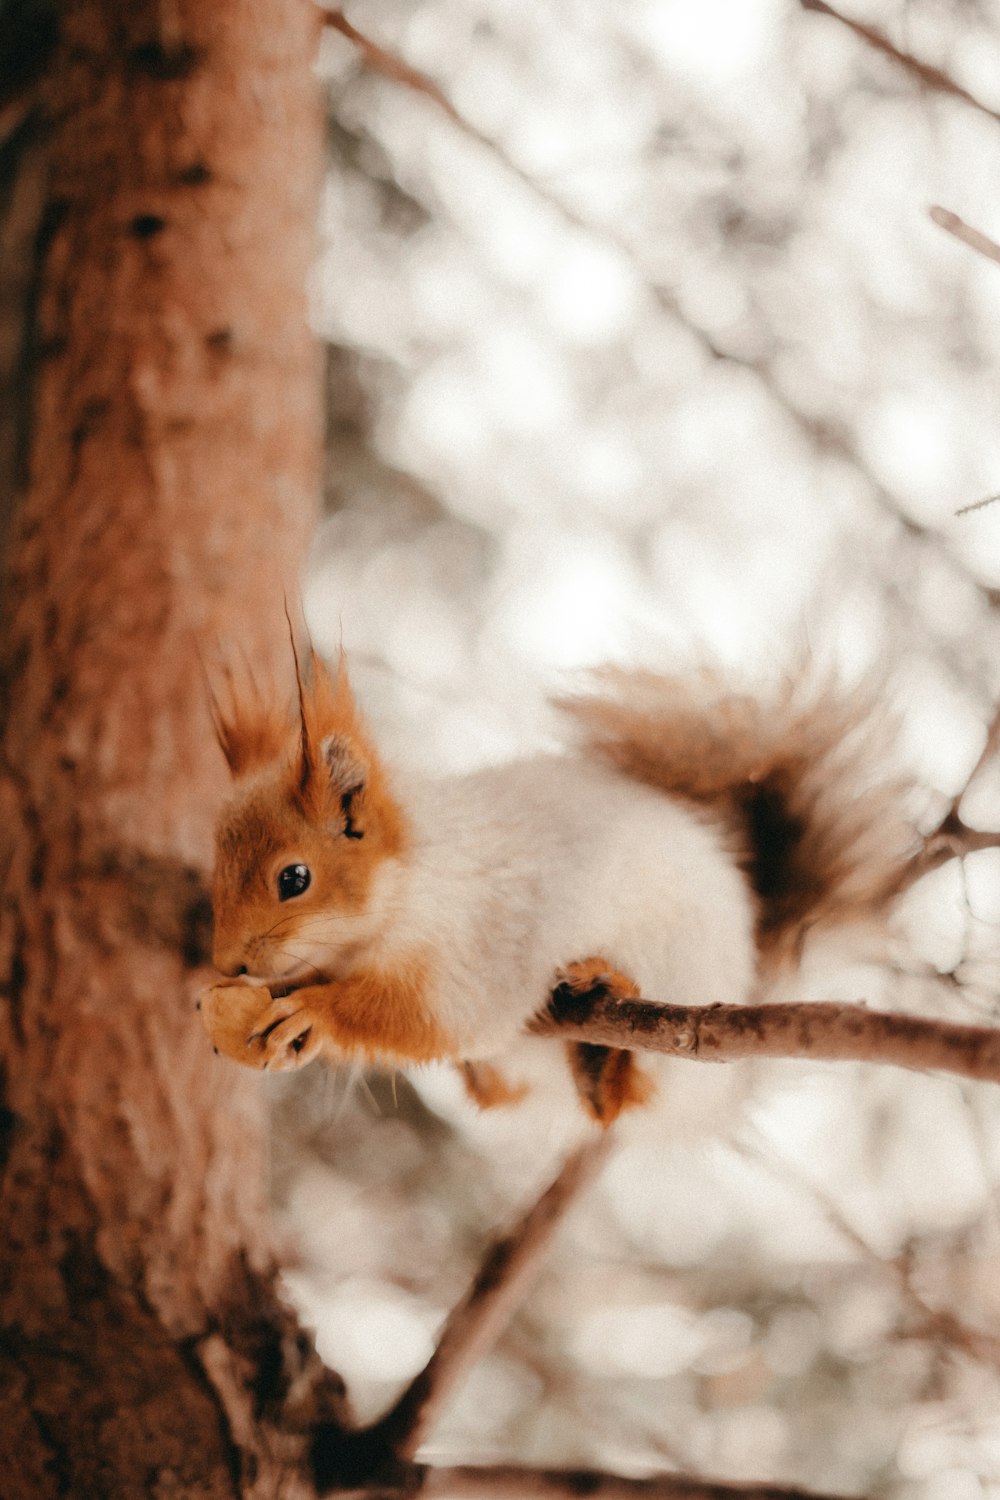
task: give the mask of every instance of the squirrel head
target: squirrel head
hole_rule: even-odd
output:
[[[331,978],[377,937],[387,882],[406,841],[401,812],[387,786],[384,771],[356,708],[343,659],[332,676],[314,650],[310,652],[306,678],[295,653],[297,700],[288,710],[264,701],[256,687],[238,694],[230,678],[228,703],[212,700],[217,735],[237,788],[218,819],[213,887],[214,962],[222,974],[295,984]]]

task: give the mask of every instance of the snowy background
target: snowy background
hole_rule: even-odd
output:
[[[348,10],[353,25],[439,86],[468,126],[464,130],[430,97],[365,67],[357,46],[331,30],[320,57],[330,96],[330,170],[313,293],[316,327],[329,346],[329,501],[304,592],[312,630],[323,649],[347,648],[356,687],[388,755],[441,770],[473,765],[549,742],[546,696],[580,668],[609,659],[675,665],[710,651],[740,672],[772,677],[803,644],[852,671],[888,664],[905,727],[899,755],[925,782],[928,827],[969,775],[999,692],[1000,505],[955,513],[1000,489],[1000,268],[943,232],[927,214],[938,203],[1000,239],[999,6],[990,0],[886,0],[850,10],[972,94],[983,107],[928,86],[831,17],[776,0],[550,0],[369,0]],[[1000,1097],[994,1087],[864,1067],[784,1064],[725,1070],[681,1067],[668,1107],[632,1125],[598,1185],[574,1213],[529,1300],[433,1436],[435,1456],[687,1471],[918,1500],[1000,1497]],[[365,1416],[374,1416],[426,1359],[442,1317],[463,1291],[487,1241],[552,1174],[574,1124],[531,1107],[479,1117],[445,1074],[389,1081],[310,1070],[275,1089],[275,1185],[300,1257],[288,1283]],[[1000,855],[985,851],[924,881],[903,910],[887,965],[809,975],[810,991],[978,1021],[998,1018]],[[984,773],[962,806],[970,822],[996,827],[1000,774]]]

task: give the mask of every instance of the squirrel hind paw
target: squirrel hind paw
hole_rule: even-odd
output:
[[[598,954],[570,963],[559,969],[555,976],[553,990],[580,996],[598,991],[606,993],[616,999],[638,998],[640,994],[638,986],[626,975],[617,969],[605,958]]]
[[[618,1002],[641,998],[641,991],[638,985],[601,956],[592,956],[563,966],[555,973],[543,1015],[559,1020],[584,1020],[589,1016],[592,1005],[606,997]]]
[[[530,1091],[525,1083],[512,1084],[501,1070],[486,1062],[465,1061],[456,1065],[468,1096],[482,1110],[520,1103]]]
[[[572,1075],[581,1103],[588,1114],[604,1128],[610,1126],[624,1110],[646,1104],[655,1092],[655,1085],[628,1051],[587,1043],[566,1043]]]

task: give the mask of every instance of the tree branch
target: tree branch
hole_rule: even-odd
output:
[[[981,231],[970,226],[955,213],[938,205],[932,205],[928,211],[930,219],[937,225],[990,260],[1000,263],[1000,245]]]
[[[734,1142],[732,1148],[740,1155],[769,1171],[777,1182],[787,1184],[789,1180],[808,1193],[834,1229],[869,1263],[890,1271],[913,1318],[912,1327],[899,1330],[899,1336],[938,1341],[943,1346],[963,1350],[969,1357],[1000,1370],[1000,1337],[965,1323],[949,1310],[933,1308],[916,1288],[908,1256],[902,1254],[888,1259],[878,1253],[850,1221],[844,1211],[823,1188],[813,1181],[789,1158],[776,1152],[769,1142],[766,1147],[750,1142]]]
[[[826,15],[846,26],[875,50],[894,61],[929,90],[955,97],[996,121],[1000,121],[1000,115],[956,82],[950,75],[897,46],[882,32],[872,26],[846,16],[824,0],[800,0],[802,9]]]
[[[464,1466],[428,1470],[421,1493],[428,1500],[523,1500],[570,1500],[585,1496],[600,1500],[834,1500],[834,1496],[820,1497],[810,1491],[763,1484],[732,1484],[671,1474],[660,1474],[638,1478],[591,1470],[550,1470],[501,1465],[494,1467]]]
[[[863,1005],[814,1001],[749,1005],[663,1005],[647,1000],[615,1002],[598,990],[578,997],[561,993],[548,1012],[531,1023],[533,1033],[625,1049],[642,1049],[700,1061],[728,1062],[751,1057],[872,1062],[922,1070],[941,1070],[976,1080],[1000,1082],[1000,1029],[935,1021],[907,1014],[872,1011]]]
[[[428,76],[407,63],[402,58],[372,40],[367,34],[360,31],[349,21],[341,8],[330,9],[322,8],[321,13],[322,24],[340,33],[356,47],[368,67],[388,78],[428,97],[456,123],[466,130],[472,130],[444,93]]]
[[[699,344],[704,354],[713,361],[748,372],[815,450],[835,456],[863,479],[875,504],[896,523],[908,541],[922,548],[933,547],[965,581],[972,584],[990,609],[1000,607],[1000,592],[983,583],[957,555],[943,547],[940,531],[911,517],[904,504],[869,471],[845,423],[822,417],[803,405],[783,384],[770,360],[725,347],[710,331],[684,311],[675,292],[650,273],[638,249],[616,224],[594,222],[548,185],[541,182],[509,156],[497,142],[474,125],[454,105],[438,84],[349,23],[341,9],[322,11],[324,23],[353,42],[367,68],[430,99],[466,137],[475,142],[567,225],[621,254],[645,284],[656,311],[672,324],[683,327]],[[810,5],[843,21],[841,15],[816,0]],[[901,61],[908,57],[885,44]],[[808,9],[811,0],[799,0]]]
[[[449,1315],[430,1361],[378,1426],[398,1457],[413,1458],[452,1392],[470,1366],[494,1343],[539,1270],[542,1258],[571,1206],[595,1177],[608,1152],[609,1137],[591,1137],[570,1155],[556,1178],[509,1235],[497,1240],[488,1252],[468,1293]]]
[[[981,752],[961,787],[955,793],[938,825],[924,837],[922,844],[900,881],[900,892],[908,889],[926,874],[954,858],[961,858],[984,849],[1000,847],[1000,831],[974,829],[961,818],[960,809],[963,800],[984,767],[1000,748],[1000,706],[998,704],[987,727],[986,736]]]
[[[555,1180],[507,1236],[493,1243],[470,1290],[449,1316],[430,1361],[387,1414],[371,1427],[346,1437],[340,1427],[318,1428],[312,1445],[314,1477],[318,1493],[341,1500],[401,1500],[418,1495],[433,1500],[569,1500],[584,1495],[601,1500],[841,1500],[806,1490],[765,1484],[731,1484],[679,1474],[655,1474],[638,1478],[597,1470],[531,1468],[514,1465],[421,1466],[412,1459],[456,1385],[497,1336],[524,1293],[554,1235],[573,1203],[593,1180],[608,1153],[611,1136],[607,1133],[589,1139],[571,1154]]]
[[[1000,747],[1000,705],[998,705],[988,726],[983,746],[977,759],[963,785],[954,796],[941,826],[943,831],[950,820],[958,820],[961,802],[981,771]],[[977,832],[966,825],[960,823],[961,831],[966,835],[973,835]],[[979,843],[976,847],[988,847]]]
[[[1000,494],[995,493],[963,505],[954,512],[956,517],[963,516],[995,504],[1000,498]],[[998,257],[1000,257],[1000,246],[998,246]]]
[[[611,1146],[609,1135],[592,1136],[570,1154],[554,1181],[507,1235],[493,1242],[469,1291],[448,1316],[430,1360],[383,1418],[344,1441],[342,1430],[317,1429],[313,1457],[317,1488],[321,1493],[346,1478],[362,1484],[372,1475],[398,1480],[469,1367],[485,1353],[498,1336],[527,1291],[554,1236],[572,1205],[595,1177]]]
[[[921,848],[904,872],[899,885],[899,892],[907,890],[927,874],[948,862],[987,849],[1000,847],[1000,832],[970,828],[953,809],[949,810],[936,828],[924,838]],[[960,801],[967,789],[968,783],[955,800]]]
[[[532,1468],[515,1465],[473,1465],[425,1467],[407,1464],[392,1480],[327,1491],[328,1500],[410,1500],[419,1495],[422,1500],[580,1500],[581,1495],[599,1500],[847,1500],[843,1496],[821,1495],[811,1490],[766,1484],[739,1484],[675,1474],[658,1474],[630,1478],[601,1470]]]

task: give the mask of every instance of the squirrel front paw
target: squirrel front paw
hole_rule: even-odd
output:
[[[316,1056],[320,1048],[321,1039],[315,1014],[297,1001],[294,992],[287,997],[276,999],[259,1015],[246,1044],[250,1052],[252,1065],[274,1071],[289,1070],[302,1066]]]
[[[592,956],[566,965],[557,971],[552,989],[565,991],[572,995],[581,995],[600,990],[608,990],[614,987],[616,979],[620,979],[612,965],[601,956]]]
[[[282,1070],[301,1066],[315,1055],[319,1047],[319,1036],[315,1029],[313,1015],[291,995],[276,1000],[265,986],[230,983],[211,987],[202,998],[200,1009],[204,1026],[216,1050],[245,1065],[259,1069]]]

